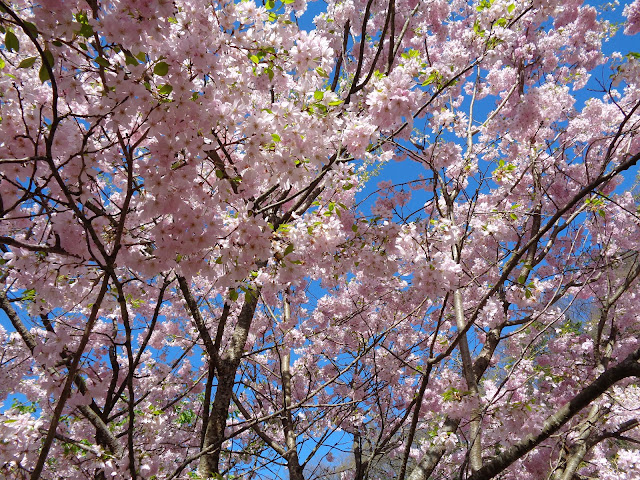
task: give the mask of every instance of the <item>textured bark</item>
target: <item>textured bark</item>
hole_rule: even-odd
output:
[[[479,407],[472,411],[470,423],[469,454],[469,461],[472,471],[478,471],[482,466],[481,422],[481,408]],[[477,379],[473,370],[473,365],[471,357],[466,334],[460,339],[459,346],[462,360],[463,372],[470,394],[475,397],[479,397],[478,392]],[[458,288],[454,293],[454,308],[457,328],[462,331],[466,325],[464,314],[463,300],[461,291]]]
[[[473,368],[476,379],[480,379],[490,364],[493,353],[499,344],[502,327],[496,327],[487,334],[485,345],[474,363]],[[411,480],[427,480],[435,468],[446,451],[444,446],[430,448],[427,452],[421,459],[408,478]],[[444,423],[443,429],[445,432],[452,433],[456,431],[460,421],[447,418]]]
[[[424,480],[428,479],[446,451],[446,446],[440,445],[429,449],[421,459],[417,466],[413,470],[408,480]],[[444,423],[442,430],[447,433],[454,433],[457,429],[459,424],[459,420],[454,420],[450,418],[447,418]]]
[[[225,439],[224,433],[235,380],[235,375],[240,363],[257,304],[260,292],[260,287],[248,290],[228,349],[222,356],[217,366],[218,380],[214,401],[209,417],[202,449],[211,452],[201,456],[198,468],[200,475],[206,478],[219,476],[221,446]]]
[[[540,432],[534,435],[530,435],[508,449],[483,466],[480,470],[471,475],[467,480],[489,480],[503,471],[516,461],[525,455],[556,432],[573,417],[617,382],[623,379],[634,376],[640,376],[640,365],[637,361],[640,357],[640,348],[628,356],[624,361],[601,374],[598,378],[585,388],[571,400],[545,421]]]
[[[422,403],[428,382],[432,367],[430,364],[422,378],[420,387],[416,399],[416,404],[412,419],[411,424],[400,471],[398,478],[401,480],[405,480],[406,471],[409,458],[419,419]]]
[[[187,282],[185,278],[181,276],[177,276],[178,282],[192,317],[204,344],[208,355],[212,361],[215,357],[217,352],[214,347],[214,343],[208,331],[204,320],[198,307],[197,301],[193,296],[190,290]]]
[[[79,368],[80,362],[99,312],[100,307],[108,288],[108,277],[105,277],[102,282],[102,286],[94,303],[89,317],[86,324],[81,340],[68,368],[68,375],[61,393],[56,404],[47,435],[44,441],[35,467],[31,474],[31,480],[39,480],[56,433],[57,426],[61,418],[64,407],[69,396]]]
[[[88,421],[93,425],[96,430],[96,441],[99,445],[107,447],[108,450],[119,458],[123,458],[124,452],[123,447],[105,423],[102,417],[102,412],[93,400],[90,405],[79,405],[77,408]],[[35,339],[23,323],[11,305],[7,297],[5,292],[0,290],[0,307],[5,313],[16,330],[31,352],[32,354],[37,345]],[[74,382],[79,391],[84,394],[88,391],[82,377],[76,376]],[[57,373],[51,369],[47,369],[53,376]]]
[[[290,365],[290,353],[287,353],[282,356],[280,364],[283,393],[283,409],[282,422],[287,450],[285,456],[289,473],[290,480],[304,480],[303,469],[300,464],[297,452],[297,446],[296,437],[291,409],[292,399],[292,393]],[[283,309],[284,319],[285,323],[289,321],[291,315],[290,310],[290,306],[287,300],[285,300]]]
[[[13,326],[19,334],[29,349],[32,353],[36,346],[36,342],[32,335],[22,322],[11,305],[4,291],[0,290],[0,307],[7,315]]]
[[[354,480],[365,480],[366,476],[366,472],[368,465],[368,461],[363,459],[362,445],[361,436],[357,431],[354,435],[353,449],[355,465],[355,469]]]

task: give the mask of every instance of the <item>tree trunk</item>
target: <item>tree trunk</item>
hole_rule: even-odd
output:
[[[260,293],[260,287],[253,287],[247,291],[242,309],[228,349],[221,358],[217,367],[218,373],[218,379],[215,397],[205,433],[203,445],[203,450],[208,452],[201,457],[198,468],[199,474],[205,478],[218,476],[222,444],[225,439],[224,435],[235,379],[235,375],[240,363]]]

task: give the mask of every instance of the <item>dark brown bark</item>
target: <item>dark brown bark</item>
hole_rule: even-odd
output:
[[[640,376],[640,364],[638,360],[640,356],[640,349],[637,349],[618,365],[609,369],[602,374],[554,414],[547,418],[540,432],[528,436],[502,453],[486,464],[479,470],[470,476],[468,480],[489,480],[510,466],[556,432],[584,408],[596,399],[617,382],[626,378],[634,376]]]
[[[82,414],[96,429],[96,442],[100,445],[105,447],[119,458],[122,458],[124,453],[122,447],[117,439],[114,435],[108,428],[103,419],[103,413],[92,398],[91,405],[79,405],[77,408]],[[0,307],[5,313],[16,330],[20,335],[32,354],[37,345],[35,340],[29,331],[25,326],[11,305],[6,295],[6,293],[0,290]],[[74,382],[79,391],[84,394],[88,391],[82,377],[76,375]],[[56,371],[48,370],[54,376]]]
[[[93,305],[91,313],[87,321],[84,332],[77,349],[68,368],[68,376],[56,405],[47,435],[44,441],[35,467],[31,475],[31,480],[39,480],[56,433],[57,426],[60,420],[66,402],[70,395],[72,386],[79,368],[80,361],[98,315],[101,304],[107,291],[108,283],[108,277],[104,277],[101,288]]]
[[[287,450],[285,456],[289,473],[290,480],[304,480],[303,472],[303,468],[300,463],[297,451],[297,445],[294,424],[291,410],[292,400],[292,392],[290,364],[291,357],[289,351],[281,357],[280,365],[283,395],[283,409],[282,422]],[[283,309],[284,321],[288,322],[291,316],[290,305],[285,298]]]
[[[248,290],[228,349],[221,357],[217,366],[218,380],[215,397],[209,417],[203,444],[203,450],[211,451],[200,458],[198,469],[200,474],[206,478],[219,476],[219,468],[221,448],[225,438],[224,433],[230,404],[235,383],[235,375],[244,352],[244,348],[257,305],[261,287],[255,287]]]

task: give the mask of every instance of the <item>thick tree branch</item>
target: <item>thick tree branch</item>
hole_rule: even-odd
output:
[[[640,364],[638,360],[640,356],[640,349],[637,349],[621,362],[603,373],[554,414],[547,418],[540,432],[529,435],[487,463],[479,470],[470,476],[468,480],[489,480],[510,466],[556,432],[582,410],[616,383],[628,377],[640,377]]]
[[[122,446],[102,419],[100,410],[93,400],[90,406],[80,404],[77,408],[83,415],[96,429],[97,437],[104,442],[111,452],[115,454],[118,458],[122,458],[124,452]],[[32,354],[37,346],[36,340],[26,327],[17,314],[10,303],[4,291],[0,290],[0,307],[8,317],[13,326],[25,343]],[[85,394],[88,391],[82,377],[76,376],[74,381],[81,394]],[[52,369],[48,369],[51,375],[58,374]]]
[[[83,333],[76,351],[68,368],[68,375],[57,402],[46,437],[41,448],[37,462],[31,475],[31,480],[39,480],[41,474],[55,436],[57,427],[62,415],[63,410],[71,392],[71,388],[78,370],[80,362],[99,312],[102,302],[107,291],[109,281],[109,277],[104,275],[101,288],[94,302]]]

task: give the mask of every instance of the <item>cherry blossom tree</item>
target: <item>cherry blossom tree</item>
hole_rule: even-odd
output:
[[[326,3],[309,26],[306,0],[204,2],[189,0],[0,1],[0,216],[2,343],[0,378],[0,473],[7,479],[329,478],[354,479],[633,479],[640,467],[640,325],[637,318],[640,239],[638,203],[625,186],[640,158],[640,53],[603,53],[603,43],[614,36],[640,33],[640,0],[624,6],[618,24],[600,18],[605,6],[555,0],[346,0]]]

